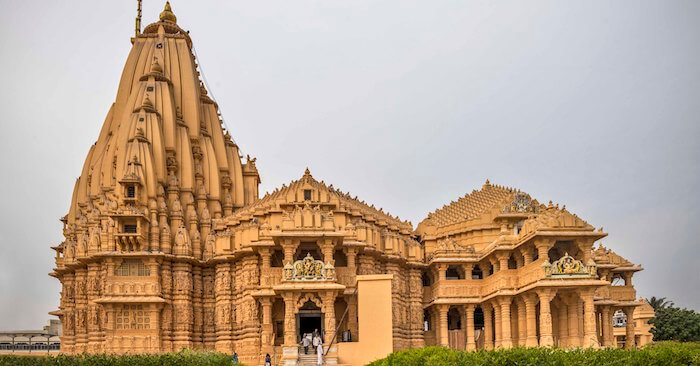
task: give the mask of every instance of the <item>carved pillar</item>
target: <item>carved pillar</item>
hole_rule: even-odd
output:
[[[284,365],[297,365],[298,352],[296,336],[296,321],[295,317],[296,311],[296,295],[293,293],[284,293],[283,297],[285,305],[284,332],[284,338],[283,361]]]
[[[274,340],[273,334],[272,313],[272,301],[270,297],[262,297],[260,301],[262,309],[262,321],[261,344],[261,356],[263,356],[267,353],[273,354]]]
[[[260,268],[260,283],[261,287],[269,287],[271,283],[270,281],[271,263],[271,254],[269,248],[261,248],[259,251],[261,263]]]
[[[466,316],[465,317],[466,320],[463,325],[466,329],[466,351],[472,351],[476,350],[475,336],[474,327],[474,316],[475,304],[467,304],[465,307]]]
[[[493,318],[491,306],[487,303],[482,303],[481,306],[484,316],[484,348],[487,350],[494,350],[493,333]]]
[[[172,263],[168,260],[163,260],[160,270],[161,272],[161,286],[162,296],[166,301],[162,310],[161,311],[161,351],[165,352],[169,352],[173,351],[173,326],[174,322],[172,301],[173,281]]]
[[[324,239],[321,245],[321,247],[323,258],[324,263],[334,263],[333,257],[334,251],[334,247],[335,243],[334,243],[333,239]]]
[[[579,300],[577,295],[571,295],[566,299],[567,307],[567,331],[568,329],[567,346],[570,347],[581,347],[581,342],[579,334],[579,319],[581,316],[578,312],[578,306]]]
[[[517,306],[518,318],[518,347],[526,347],[527,331],[527,316],[526,311],[525,304],[522,298],[518,298],[516,302]]]
[[[438,272],[438,281],[442,283],[444,283],[445,280],[446,282],[446,275],[447,265],[443,264],[437,264],[436,268]]]
[[[555,290],[549,289],[538,289],[537,292],[540,302],[540,340],[539,345],[543,347],[549,347],[553,346],[553,339],[552,322],[550,302],[556,294]]]
[[[174,319],[173,346],[175,350],[193,347],[192,337],[193,325],[194,324],[192,302],[193,283],[192,276],[192,267],[190,263],[184,262],[175,262],[173,266],[174,285],[173,298]]]
[[[357,296],[347,296],[346,299],[348,307],[347,320],[347,324],[351,334],[353,341],[359,341],[358,322]]]
[[[500,344],[502,348],[512,348],[513,344],[511,330],[511,310],[510,308],[513,297],[507,296],[499,298],[499,304],[501,308],[501,321],[502,319],[501,334],[502,338]]]
[[[523,257],[524,263],[525,266],[533,261],[533,256],[531,251],[527,248],[523,247],[522,249],[521,247],[521,253]]]
[[[424,315],[423,304],[423,298],[422,273],[420,268],[411,268],[409,275],[409,312],[410,334],[409,338],[410,342],[410,347],[415,348],[420,348],[425,346],[423,326]]]
[[[606,347],[613,347],[612,337],[611,326],[612,321],[611,316],[610,306],[606,305],[602,306],[601,313],[601,328],[602,332],[603,344]]]
[[[542,261],[547,260],[545,261],[549,262],[548,252],[554,245],[555,241],[552,239],[540,238],[535,241],[535,246],[537,250],[539,260]]]
[[[559,342],[558,346],[563,348],[569,346],[568,322],[568,318],[567,307],[564,301],[559,301],[557,305],[558,305],[558,322],[559,332],[558,336],[559,338]]]
[[[596,332],[596,321],[594,299],[594,292],[591,288],[582,292],[581,294],[584,306],[584,342],[583,346],[586,347],[598,348],[600,346]]]
[[[502,324],[503,324],[501,308],[496,300],[493,301],[494,321],[494,328],[495,332],[494,347],[498,348],[502,347]]]
[[[499,270],[508,270],[508,264],[510,256],[510,253],[502,252],[500,252],[496,254],[498,260],[499,266]]]
[[[472,278],[472,273],[474,265],[473,263],[467,263],[463,265],[464,275],[465,273],[465,279],[471,280]]]
[[[325,321],[324,346],[328,347],[325,359],[325,364],[333,364],[337,363],[337,346],[338,340],[336,336],[335,342],[331,343],[337,331],[335,312],[335,303],[336,295],[335,291],[327,291],[323,299],[323,305],[325,309],[324,317]]]
[[[216,317],[215,321],[216,335],[216,340],[215,347],[217,351],[230,354],[233,350],[233,321],[234,321],[231,265],[228,263],[216,263],[215,286],[215,295]]]
[[[632,349],[636,348],[635,329],[634,311],[635,307],[624,307],[623,310],[626,316],[626,334],[625,349]]]
[[[348,272],[352,274],[352,275],[356,275],[356,249],[353,247],[351,247],[346,249],[345,254],[346,252]]]
[[[537,332],[536,325],[536,303],[537,299],[534,294],[526,294],[522,297],[525,304],[526,330],[526,339],[525,343],[526,347],[537,347],[538,345]]]
[[[448,328],[448,317],[449,305],[438,305],[438,308],[440,324],[439,345],[446,347],[449,347]]]
[[[284,264],[291,263],[289,264],[294,263],[294,252],[296,248],[296,246],[294,242],[290,239],[285,239],[281,245],[282,245],[284,254]]]
[[[199,349],[203,349],[203,333],[207,331],[203,329],[204,312],[203,303],[203,293],[202,272],[201,267],[194,265],[196,266],[192,266],[192,284],[193,282],[192,291],[193,328],[192,337],[192,341],[194,344],[194,348]]]

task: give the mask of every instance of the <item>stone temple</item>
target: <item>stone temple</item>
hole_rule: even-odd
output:
[[[174,351],[185,348],[238,353],[243,363],[260,364],[268,352],[276,364],[295,365],[310,361],[298,348],[300,335],[317,330],[323,336],[326,364],[360,364],[395,350],[435,345],[469,350],[515,347],[614,347],[613,314],[624,312],[629,320],[643,303],[637,299],[631,278],[641,268],[595,242],[608,235],[559,205],[540,203],[525,192],[489,183],[429,214],[417,227],[317,179],[308,170],[299,178],[259,198],[260,176],[253,157],[242,161],[238,147],[223,127],[218,107],[201,82],[190,36],[179,25],[168,3],[158,21],[136,32],[115,99],[96,142],[90,149],[75,187],[68,214],[62,218],[65,239],[56,247],[56,268],[50,273],[62,283],[59,309],[52,313],[63,321],[62,353],[141,353]],[[625,347],[635,347],[635,340],[649,341],[648,327],[635,327],[635,321],[626,321]]]

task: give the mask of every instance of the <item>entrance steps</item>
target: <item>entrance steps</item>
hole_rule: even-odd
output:
[[[316,353],[314,348],[310,346],[308,352],[308,354],[304,354],[304,348],[299,346],[298,351],[298,357],[297,366],[317,366],[317,358]]]

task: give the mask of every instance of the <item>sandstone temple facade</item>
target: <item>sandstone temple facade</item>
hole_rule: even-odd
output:
[[[314,178],[308,170],[300,178],[260,198],[257,191],[260,179],[254,158],[242,162],[238,147],[223,126],[216,102],[210,98],[200,78],[190,39],[167,4],[159,19],[134,36],[114,103],[110,109],[96,143],[91,147],[75,187],[68,214],[62,218],[65,240],[56,246],[56,266],[51,274],[62,283],[59,309],[54,312],[63,322],[62,352],[164,352],[187,348],[237,352],[244,362],[257,365],[268,352],[279,363],[294,365],[301,357],[297,349],[300,335],[317,329],[324,338],[327,363],[353,363],[342,358],[342,347],[371,336],[362,333],[358,315],[358,279],[379,274],[390,275],[391,310],[391,332],[392,350],[438,345],[469,350],[520,346],[593,347],[615,346],[612,316],[620,309],[630,318],[639,305],[631,279],[641,268],[595,242],[608,235],[560,206],[540,203],[526,193],[489,183],[428,215],[417,227]],[[627,321],[625,347],[634,347],[641,328]]]

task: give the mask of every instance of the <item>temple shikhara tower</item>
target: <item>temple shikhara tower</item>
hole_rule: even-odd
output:
[[[631,278],[641,268],[596,242],[608,235],[559,205],[540,203],[525,192],[489,183],[428,215],[417,227],[317,179],[307,170],[295,180],[259,198],[260,179],[254,158],[241,159],[239,148],[223,126],[218,107],[202,83],[188,32],[181,29],[168,3],[156,22],[136,31],[116,95],[97,140],[90,149],[75,187],[68,214],[62,218],[65,239],[56,247],[56,267],[51,274],[63,284],[59,309],[53,312],[63,321],[62,353],[120,353],[165,352],[187,348],[238,353],[243,362],[260,365],[268,352],[276,364],[295,365],[312,361],[297,348],[303,334],[316,332],[323,338],[326,364],[357,364],[392,350],[436,345],[469,350],[527,346],[584,347],[634,346],[649,340],[648,328],[627,320],[625,332],[613,332],[613,315],[649,319],[648,307],[637,299]]]

